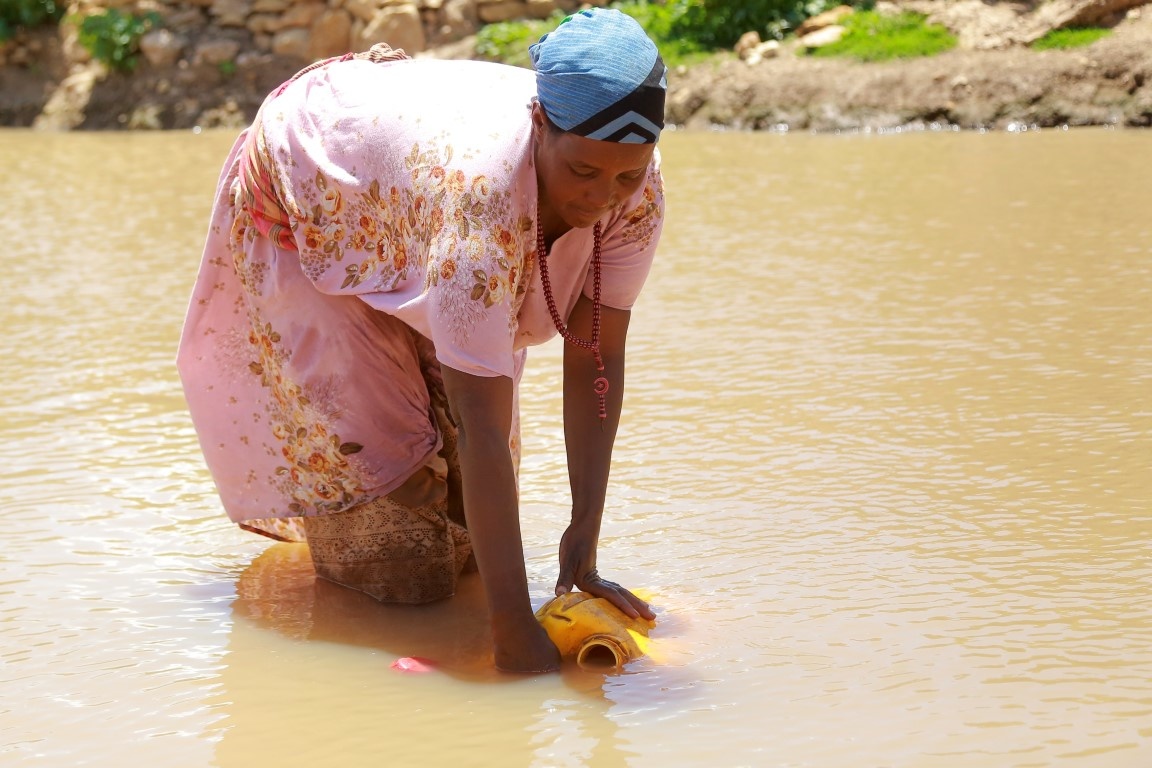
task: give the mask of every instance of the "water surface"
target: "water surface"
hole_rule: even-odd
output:
[[[654,654],[615,676],[572,671],[536,679],[508,679],[489,672],[483,602],[472,579],[453,600],[421,609],[396,609],[314,580],[304,551],[237,531],[223,517],[185,410],[172,359],[229,133],[97,134],[0,133],[4,298],[0,306],[0,508],[8,521],[0,561],[0,760],[4,765],[177,766],[330,765],[666,766],[670,765],[1144,768],[1152,763],[1152,221],[1147,210],[1152,133],[1091,131],[834,137],[672,133],[662,142],[670,206],[664,245],[632,324],[628,400],[601,549],[602,570],[650,593],[660,612]],[[567,512],[558,393],[559,346],[534,353],[524,395],[523,523],[533,599],[543,601],[556,577],[555,549]],[[433,657],[441,671],[412,677],[389,669],[400,655]]]

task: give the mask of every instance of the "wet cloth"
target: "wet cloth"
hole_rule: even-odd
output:
[[[424,507],[410,508],[385,495],[340,513],[302,519],[315,571],[319,577],[365,593],[383,602],[417,604],[450,597],[455,591],[456,579],[463,569],[470,550],[467,530],[443,516],[443,500]]]
[[[446,480],[449,474],[459,475],[457,431],[441,401],[432,408],[443,439],[439,465],[433,463],[418,470],[390,494],[367,501],[348,510],[332,514],[300,518],[317,576],[365,593],[381,601],[392,603],[425,603],[453,595],[457,578],[469,561],[472,543],[462,520],[455,520],[449,511],[450,494]]]
[[[203,259],[186,318],[177,363],[200,444],[230,520],[288,541],[302,537],[298,518],[339,513],[393,493],[435,460],[444,440],[433,414],[434,381],[440,364],[480,376],[508,376],[518,383],[527,347],[555,336],[535,264],[536,181],[531,149],[530,102],[536,91],[533,72],[493,64],[426,60],[383,63],[355,59],[331,61],[302,75],[265,101],[256,128],[240,134],[221,174]],[[663,197],[657,158],[644,186],[619,209],[603,218],[603,304],[630,309],[648,273],[663,219]],[[550,264],[554,297],[566,318],[582,292],[591,295],[592,228],[570,231],[553,244]],[[271,197],[290,222],[277,234],[256,225],[240,171],[245,152],[254,147],[269,175]],[[518,457],[518,426],[514,426],[509,449]]]

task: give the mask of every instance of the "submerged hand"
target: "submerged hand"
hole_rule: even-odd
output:
[[[551,672],[560,668],[560,653],[543,628],[533,616],[529,615],[527,619],[522,619],[515,621],[505,621],[493,616],[493,636],[495,655],[495,664],[498,669],[508,672],[529,673]]]
[[[647,603],[619,584],[602,578],[598,573],[595,562],[595,539],[571,525],[562,537],[559,556],[560,566],[555,592],[557,596],[570,592],[574,586],[582,591],[607,600],[631,618],[642,617],[649,620],[655,619],[655,614]]]

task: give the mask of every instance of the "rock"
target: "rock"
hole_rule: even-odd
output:
[[[226,38],[216,38],[202,41],[197,44],[193,57],[193,65],[205,64],[218,65],[224,62],[233,62],[239,53],[242,46],[238,41]]]
[[[283,28],[280,15],[271,13],[253,13],[248,19],[246,27],[254,36],[265,35],[271,35]]]
[[[414,5],[388,6],[379,10],[370,22],[363,27],[359,34],[354,34],[352,43],[355,50],[366,50],[376,43],[383,41],[394,48],[400,48],[410,55],[423,51],[426,46],[426,39],[418,11]]]
[[[446,0],[440,10],[439,20],[440,25],[435,34],[435,39],[439,42],[453,42],[458,41],[476,32],[479,25],[479,21],[474,3],[470,0]]]
[[[182,7],[164,16],[164,28],[176,33],[185,33],[194,32],[204,28],[208,22],[207,17],[203,9],[195,7]]]
[[[164,110],[162,105],[151,103],[147,103],[135,107],[127,118],[125,127],[131,130],[159,130],[163,127],[161,118]]]
[[[527,15],[527,3],[523,0],[477,0],[476,7],[477,15],[481,22],[488,23],[497,23],[516,19]]]
[[[79,127],[84,120],[86,110],[95,84],[106,77],[107,72],[104,66],[97,62],[75,66],[68,76],[60,82],[33,123],[33,127],[44,130],[69,130]]]
[[[213,0],[210,10],[210,14],[218,26],[225,27],[245,27],[251,8],[251,3],[247,0]]]
[[[228,100],[223,105],[205,110],[198,115],[195,122],[200,128],[222,128],[241,129],[247,125],[249,120],[234,100]]]
[[[764,60],[775,57],[779,54],[780,44],[777,40],[769,40],[754,47],[748,54],[744,61],[750,66],[754,66]]]
[[[281,28],[298,27],[306,28],[311,27],[318,18],[328,9],[322,2],[306,2],[304,3],[295,3],[281,16]]]
[[[558,10],[554,0],[526,0],[526,16],[537,19],[546,19]]]
[[[308,30],[297,28],[291,28],[279,31],[272,37],[271,48],[272,52],[284,56],[288,56],[307,61],[310,44],[310,34]]]
[[[343,54],[352,50],[351,39],[352,18],[345,10],[334,10],[330,9],[323,12],[316,20],[311,29],[312,36],[309,54],[312,59],[326,58]]]
[[[758,31],[750,31],[742,34],[734,47],[734,52],[742,59],[747,59],[749,53],[762,42]]]
[[[65,61],[80,64],[86,64],[92,60],[91,54],[79,41],[79,27],[76,23],[60,26],[61,50]]]
[[[259,13],[282,14],[292,5],[292,0],[254,0],[251,9],[252,13]]]
[[[840,23],[842,19],[855,12],[851,6],[841,5],[806,19],[796,30],[796,37],[801,38],[812,33]]]
[[[378,0],[345,0],[342,7],[354,18],[366,23],[371,21],[374,16],[384,5]]]
[[[799,45],[806,48],[817,48],[829,45],[839,41],[845,35],[847,31],[845,27],[838,25],[834,25],[821,28],[804,36],[797,41]]]
[[[165,68],[173,66],[181,58],[184,48],[188,43],[187,39],[182,36],[177,35],[167,29],[163,28],[150,31],[143,35],[139,42],[140,51],[150,66],[157,68]]]
[[[448,43],[439,45],[433,49],[428,49],[416,55],[416,58],[432,58],[444,60],[451,60],[472,59],[476,58],[476,35],[471,35],[462,39]]]

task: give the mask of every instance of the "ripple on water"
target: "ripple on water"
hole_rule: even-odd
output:
[[[47,186],[11,195],[10,219],[59,239],[54,273],[43,269],[42,241],[13,236],[0,349],[0,485],[8,527],[0,570],[0,682],[4,690],[3,751],[22,761],[223,765],[296,760],[319,749],[282,734],[310,730],[357,759],[387,741],[413,763],[444,755],[497,755],[518,764],[712,764],[720,753],[741,764],[997,766],[1055,765],[1130,768],[1149,752],[1151,689],[1148,447],[1152,426],[1152,266],[1146,217],[1132,208],[1147,180],[1128,170],[1147,137],[900,137],[898,141],[726,135],[702,141],[675,134],[666,151],[671,214],[661,255],[632,321],[628,400],[598,559],[603,570],[626,584],[647,587],[660,613],[652,655],[618,676],[580,674],[504,686],[444,675],[408,678],[387,670],[401,643],[379,610],[334,617],[317,610],[307,568],[238,601],[269,549],[222,518],[171,365],[217,165],[232,137],[43,137],[37,167]],[[524,399],[524,532],[533,600],[542,602],[555,580],[555,548],[570,507],[556,398],[558,346],[534,351]],[[0,157],[30,180],[32,167],[3,142]],[[119,167],[126,183],[116,196],[93,191]],[[1064,174],[1073,174],[1079,194],[1061,198]],[[160,170],[172,204],[154,202]]]

